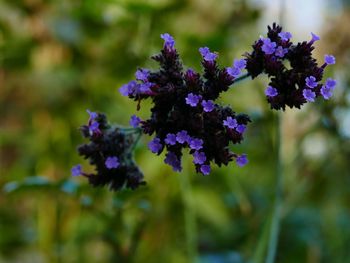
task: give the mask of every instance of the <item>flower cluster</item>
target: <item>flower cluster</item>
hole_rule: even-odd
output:
[[[246,69],[253,79],[261,73],[267,73],[271,80],[265,91],[267,99],[272,108],[277,110],[281,109],[285,110],[286,106],[300,108],[300,106],[307,102],[313,102],[319,96],[323,96],[324,99],[329,99],[336,85],[336,81],[330,78],[327,79],[324,84],[320,83],[322,79],[324,71],[327,65],[335,64],[335,58],[331,55],[325,55],[325,61],[320,67],[312,56],[313,46],[316,41],[320,39],[317,35],[311,33],[312,37],[310,41],[295,44],[291,41],[292,35],[288,32],[283,32],[280,26],[273,24],[273,26],[268,28],[267,38],[262,37],[254,43],[252,52],[246,54]]]
[[[184,70],[175,46],[175,40],[168,34],[163,34],[164,44],[161,53],[151,57],[160,64],[160,68],[157,72],[146,69],[138,69],[135,75],[136,79],[123,86],[119,90],[121,94],[137,101],[139,107],[141,100],[149,98],[153,101],[150,120],[141,120],[135,116],[131,117],[130,124],[134,127],[140,126],[145,134],[156,135],[149,143],[148,147],[152,152],[158,155],[164,150],[166,150],[164,162],[172,167],[174,171],[182,171],[181,162],[183,149],[188,149],[193,158],[193,162],[197,172],[207,175],[211,172],[211,161],[219,166],[226,165],[234,159],[239,166],[245,165],[248,161],[245,154],[239,155],[230,151],[228,146],[230,142],[236,144],[241,142],[247,125],[250,120],[246,114],[237,114],[229,107],[223,107],[214,102],[221,92],[227,91],[246,66],[246,60],[235,60],[231,68],[219,68],[217,62],[218,54],[210,51],[209,47],[203,47],[199,49],[202,59],[202,64],[204,71],[202,75],[192,69]]]
[[[145,184],[143,180],[143,175],[133,161],[131,149],[135,140],[135,133],[126,133],[120,128],[114,128],[107,124],[106,116],[103,114],[88,111],[90,117],[87,125],[81,126],[82,135],[90,141],[88,144],[84,144],[78,147],[78,153],[86,159],[89,159],[91,165],[95,166],[96,173],[84,173],[80,164],[77,165],[72,168],[72,175],[77,176],[81,175],[86,177],[91,185],[96,187],[109,185],[110,189],[116,191],[126,187],[132,189]]]

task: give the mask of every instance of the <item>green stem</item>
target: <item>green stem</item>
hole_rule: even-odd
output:
[[[186,238],[187,252],[189,256],[189,262],[197,262],[197,230],[195,210],[194,211],[192,192],[190,181],[186,174],[181,174],[183,175],[179,175],[181,194],[184,204],[184,214],[185,224]]]
[[[241,81],[251,76],[249,75],[251,74],[247,73],[245,74],[240,76],[234,80],[234,83],[240,82]]]
[[[141,129],[137,131],[137,136],[131,148],[130,147],[130,152],[132,153],[137,145],[142,135],[142,133]]]
[[[281,114],[279,111],[276,115],[276,124],[275,122],[276,130],[276,143],[275,141],[276,147],[276,178],[275,199],[274,208],[271,225],[270,232],[267,255],[265,263],[271,263],[275,262],[276,253],[278,244],[278,240],[280,228],[280,224],[282,208],[282,188],[283,170],[281,152],[282,143],[281,136]]]

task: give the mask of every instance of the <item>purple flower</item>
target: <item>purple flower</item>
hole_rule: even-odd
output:
[[[304,89],[303,92],[303,96],[306,100],[310,102],[314,102],[314,100],[316,96],[315,92],[311,91],[313,90],[308,89]]]
[[[114,156],[110,157],[108,157],[105,162],[105,165],[107,169],[111,169],[116,168],[120,165],[118,158]]]
[[[202,164],[206,161],[206,157],[204,152],[201,152],[197,151],[193,153],[194,160],[192,161],[196,164]]]
[[[327,65],[331,65],[336,63],[336,60],[334,56],[332,55],[327,55],[327,54],[324,56],[325,62]]]
[[[196,107],[199,102],[201,98],[201,96],[199,95],[194,95],[193,93],[189,93],[187,97],[185,98],[186,102],[186,104],[190,105],[192,107]]]
[[[268,38],[262,38],[263,43],[262,48],[261,46],[263,52],[268,55],[270,55],[274,53],[276,49],[277,44],[274,42],[270,42],[272,41]]]
[[[153,83],[149,82],[144,83],[140,84],[140,92],[142,93],[147,93],[145,94],[150,93],[152,92],[150,88],[152,87]]]
[[[312,44],[317,41],[320,40],[320,37],[312,32],[311,33],[312,36],[311,43]]]
[[[237,68],[241,70],[245,69],[246,65],[246,60],[244,59],[235,59],[233,65],[236,69]]]
[[[86,110],[90,117],[89,116],[89,120],[95,120],[93,119],[97,118],[97,116],[98,116],[96,112],[92,112],[88,109]]]
[[[239,68],[235,67],[228,67],[227,69],[226,67],[226,72],[231,76],[235,78],[241,74],[241,70]]]
[[[148,143],[148,148],[154,153],[159,153],[159,152],[162,148],[163,147],[161,143],[160,144],[160,139],[156,137]]]
[[[329,88],[333,90],[336,86],[337,82],[336,80],[330,78],[329,77],[326,81],[325,85]]]
[[[246,125],[242,124],[240,124],[235,128],[238,133],[243,134],[244,133],[246,129]]]
[[[88,125],[90,134],[93,135],[95,133],[100,131],[99,128],[99,123],[95,121],[92,122]]]
[[[78,176],[82,174],[82,167],[79,163],[78,165],[72,167],[71,172],[72,176]]]
[[[171,165],[173,169],[174,172],[179,171],[179,173],[182,169],[181,164],[181,162],[176,155],[172,152],[168,152],[164,161],[165,163]]]
[[[208,100],[208,101],[203,100],[201,104],[202,104],[203,108],[204,111],[207,112],[211,112],[214,108],[215,106],[212,100]]]
[[[201,139],[194,138],[190,138],[189,143],[190,148],[194,150],[199,150],[203,148],[203,140]]]
[[[137,128],[139,126],[141,119],[135,115],[132,115],[130,119],[129,123],[132,127]]]
[[[284,41],[288,41],[292,36],[293,35],[289,32],[281,32],[277,35]]]
[[[190,140],[190,136],[188,135],[187,131],[183,130],[181,131],[176,134],[176,138],[177,142],[179,142],[181,144],[188,142]]]
[[[174,48],[175,43],[174,39],[170,34],[166,33],[160,35],[163,40],[165,41],[164,43],[164,47],[170,48],[170,49]]]
[[[242,154],[242,155],[236,157],[236,164],[241,167],[242,167],[248,163],[247,155],[246,154]]]
[[[333,95],[332,92],[333,90],[330,88],[324,85],[323,85],[320,91],[322,96],[323,96],[323,98],[327,100]]]
[[[223,125],[227,127],[232,129],[236,128],[238,124],[237,123],[236,119],[235,119],[230,116],[228,117],[227,118],[227,119],[223,121]]]
[[[138,69],[135,74],[136,79],[142,81],[147,82],[148,80],[149,75],[150,71],[147,69]]]
[[[283,58],[285,54],[289,53],[288,52],[288,48],[283,48],[282,46],[278,46],[275,52],[275,55],[278,57]]]
[[[165,139],[165,143],[169,145],[175,145],[176,143],[176,135],[172,133],[171,133],[167,134],[167,135]]]
[[[119,90],[120,93],[124,96],[136,95],[138,89],[138,85],[137,82],[133,80],[128,83],[123,85]]]
[[[200,171],[201,171],[203,175],[209,175],[211,171],[211,169],[210,165],[203,165],[200,167]]]
[[[201,47],[200,49],[199,47],[199,52],[200,52],[204,60],[209,61],[207,62],[211,62],[214,61],[217,57],[218,55],[212,52],[209,51],[211,50],[207,47]]]
[[[312,89],[315,87],[317,87],[318,84],[315,77],[313,76],[308,76],[310,77],[306,77],[305,81],[306,85],[307,86]]]
[[[271,86],[268,86],[265,91],[265,95],[269,97],[274,97],[278,95],[278,93],[277,89]]]

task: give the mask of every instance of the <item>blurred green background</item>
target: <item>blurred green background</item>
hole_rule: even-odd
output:
[[[279,20],[279,1],[239,0],[26,0],[1,0],[0,6],[0,262],[196,262],[225,263],[262,262],[266,254],[268,234],[273,206],[275,182],[274,143],[274,115],[268,107],[263,92],[268,80],[263,77],[237,84],[221,98],[221,103],[230,105],[238,112],[246,112],[252,116],[253,122],[249,127],[244,142],[233,150],[248,154],[250,162],[245,168],[238,168],[233,164],[223,168],[215,167],[211,175],[204,177],[195,173],[189,157],[185,155],[183,172],[177,175],[163,162],[164,156],[156,157],[147,150],[148,137],[144,136],[136,151],[136,160],[143,171],[148,185],[135,191],[110,192],[106,189],[92,189],[83,178],[71,178],[70,168],[77,163],[83,163],[85,169],[92,169],[76,153],[77,144],[84,143],[77,128],[87,121],[86,109],[107,113],[111,121],[127,125],[130,116],[136,112],[136,104],[119,94],[118,88],[133,78],[138,66],[156,69],[157,65],[148,58],[164,45],[159,35],[165,32],[172,34],[185,65],[200,70],[199,46],[208,46],[220,54],[219,63],[224,66],[231,65],[233,58],[239,58],[261,34],[266,34],[266,25]],[[314,54],[321,64],[324,54],[335,54],[338,64],[326,69],[326,77],[334,76],[339,84],[333,98],[329,101],[318,100],[298,110],[287,110],[283,116],[283,143],[282,150],[284,170],[283,199],[283,215],[276,262],[290,263],[350,262],[350,74],[350,1],[328,0],[287,0],[284,16],[285,30],[292,32],[294,41],[309,40],[311,30],[321,36]],[[143,118],[149,117],[147,102],[138,114]]]

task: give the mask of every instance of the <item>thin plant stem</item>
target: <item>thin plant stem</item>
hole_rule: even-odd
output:
[[[184,204],[184,217],[185,223],[186,243],[187,251],[189,258],[189,262],[193,262],[193,263],[197,262],[197,232],[196,217],[193,202],[192,190],[190,180],[186,174],[181,174],[183,175],[179,175],[181,194]]]
[[[274,209],[272,217],[270,232],[266,262],[267,263],[271,263],[275,262],[276,253],[277,249],[279,233],[280,229],[280,224],[282,208],[282,189],[283,169],[281,151],[282,144],[281,135],[281,114],[279,111],[276,115],[276,119],[275,123],[276,129],[276,142],[275,140],[276,150],[276,179],[275,194],[275,198]]]
[[[240,82],[241,81],[251,76],[249,75],[251,74],[247,73],[245,74],[240,76],[234,80],[234,83]]]

